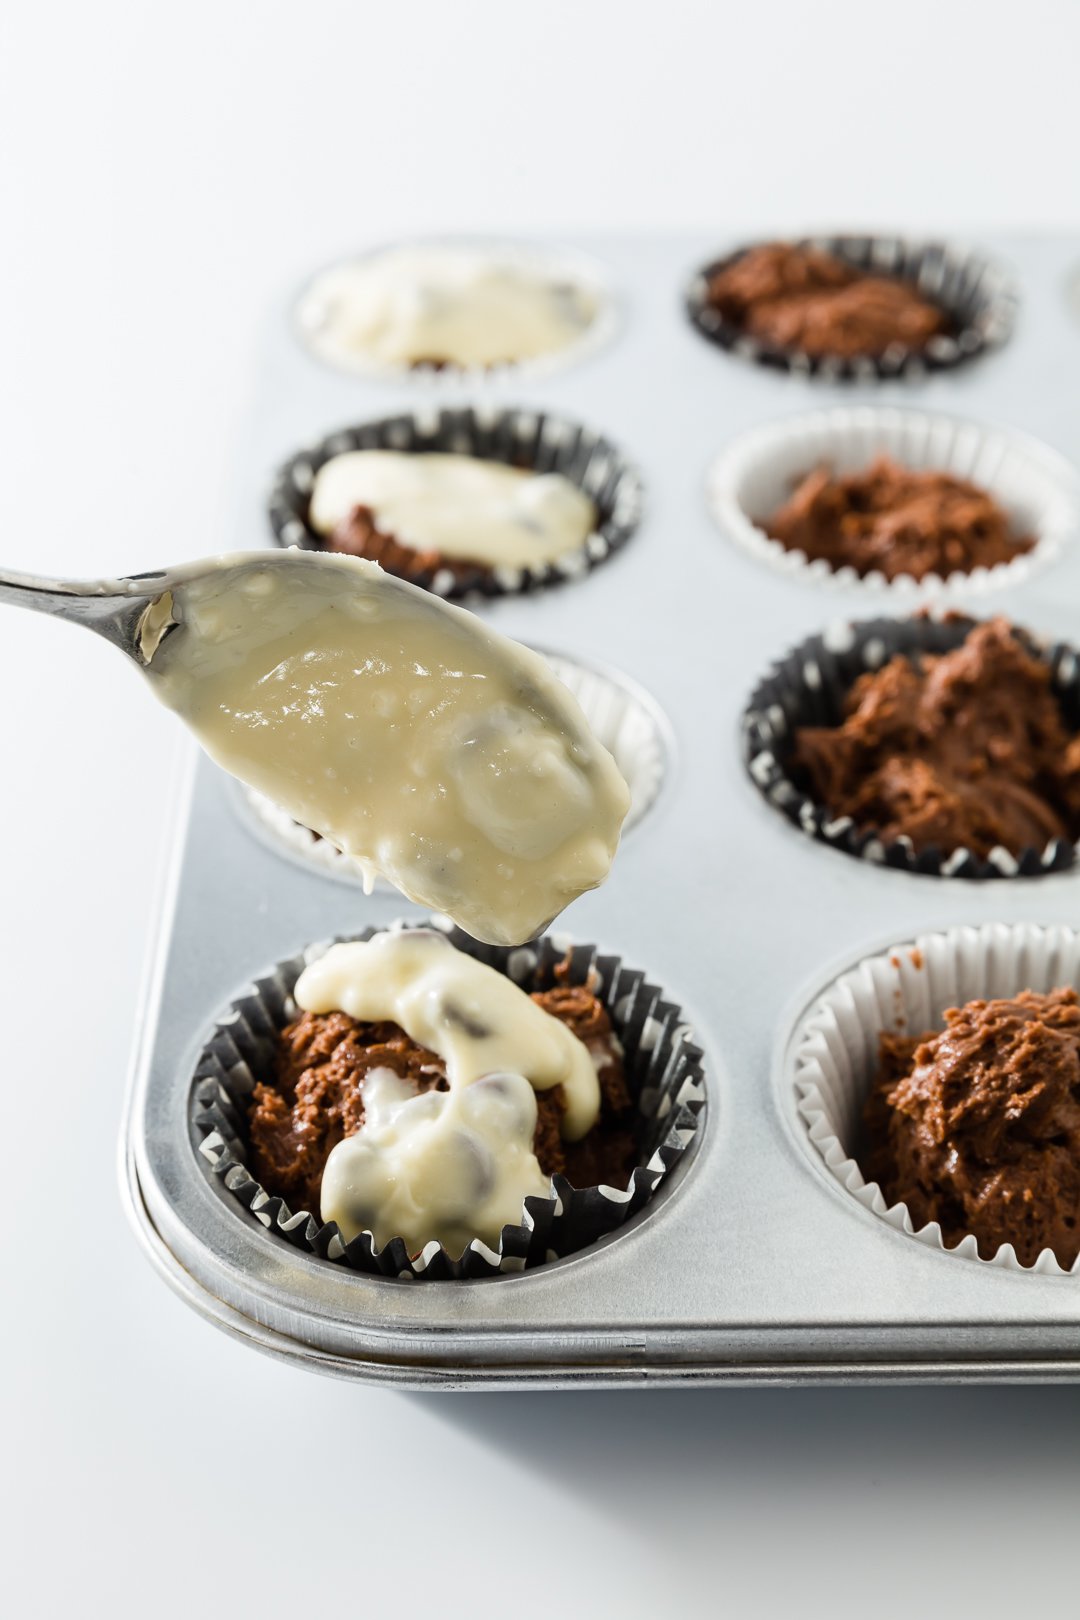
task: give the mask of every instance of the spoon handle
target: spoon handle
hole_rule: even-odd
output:
[[[161,594],[165,578],[161,572],[129,578],[95,581],[62,581],[0,569],[0,603],[23,607],[69,620],[101,634],[122,650],[142,663],[138,642],[138,624],[149,602]]]

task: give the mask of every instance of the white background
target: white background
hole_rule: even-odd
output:
[[[357,1613],[443,1616],[713,1614],[942,1612],[950,1596],[985,1615],[1008,1612],[1036,1574],[1042,1598],[1071,1576],[1077,1505],[1077,1391],[724,1391],[675,1394],[410,1398],[328,1382],[263,1360],[204,1326],[156,1281],[123,1224],[115,1185],[114,1144],[159,850],[174,732],[112,650],[61,625],[4,610],[0,626],[0,980],[5,1038],[4,1334],[0,1342],[2,1581],[18,1616],[324,1612],[332,1597]],[[424,229],[716,228],[717,237],[817,224],[934,227],[966,237],[990,227],[1078,229],[1080,7],[1067,0],[946,0],[621,4],[460,0],[165,5],[98,3],[21,6],[0,47],[0,148],[4,178],[1,558],[10,566],[76,576],[135,570],[228,546],[230,451],[245,410],[257,321],[290,280],[356,243]]]

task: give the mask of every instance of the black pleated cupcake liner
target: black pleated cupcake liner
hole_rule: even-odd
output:
[[[955,325],[954,333],[933,338],[926,346],[915,349],[896,343],[879,357],[812,356],[771,344],[749,334],[708,303],[708,283],[712,276],[743,258],[752,248],[744,247],[708,264],[695,274],[686,292],[686,308],[692,324],[706,340],[763,366],[830,381],[870,382],[904,377],[914,379],[924,373],[954,367],[1006,342],[1013,329],[1018,301],[1017,288],[1002,269],[976,254],[940,241],[917,241],[895,236],[838,235],[803,238],[795,245],[820,249],[865,271],[911,281],[920,293],[946,310]]]
[[[604,1186],[576,1189],[561,1175],[553,1176],[551,1198],[527,1197],[520,1226],[505,1226],[497,1252],[477,1239],[455,1260],[435,1241],[412,1257],[400,1237],[380,1248],[366,1231],[345,1244],[335,1223],[323,1223],[314,1212],[291,1210],[284,1200],[267,1192],[247,1169],[247,1103],[260,1077],[273,1073],[276,1035],[298,1014],[292,991],[303,968],[336,941],[328,941],[279,964],[238,997],[218,1020],[203,1049],[192,1086],[190,1112],[193,1145],[224,1194],[279,1239],[303,1253],[382,1277],[430,1280],[480,1278],[518,1272],[578,1252],[619,1229],[648,1206],[657,1191],[694,1145],[705,1114],[706,1092],[701,1053],[680,1009],[639,971],[585,943],[570,947],[569,983],[588,985],[606,1007],[623,1048],[627,1084],[638,1111],[640,1160],[624,1193]],[[441,928],[455,947],[506,974],[528,992],[550,988],[568,949],[550,935],[522,948],[481,945],[456,928]],[[430,922],[393,924],[394,928],[436,926]],[[370,927],[357,937],[365,941],[381,930]]]
[[[325,539],[308,523],[314,476],[327,461],[342,453],[372,449],[463,454],[542,474],[560,473],[591,499],[597,508],[597,523],[582,546],[549,563],[539,563],[527,569],[479,567],[459,577],[446,568],[409,575],[411,581],[447,599],[522,594],[580,578],[621,549],[639,526],[643,502],[641,475],[614,444],[594,430],[549,413],[518,408],[451,407],[380,418],[336,432],[292,456],[277,472],[269,499],[269,518],[275,541],[281,546],[324,551]]]
[[[906,836],[885,844],[874,829],[863,826],[815,801],[790,774],[796,731],[801,727],[835,726],[842,722],[844,698],[860,674],[879,669],[896,655],[938,654],[956,649],[980,621],[954,612],[938,616],[920,615],[905,619],[879,618],[836,627],[804,641],[776,663],[753,692],[743,718],[743,752],[750,778],[766,800],[809,836],[848,855],[914,874],[982,880],[1010,877],[1033,877],[1070,868],[1077,860],[1078,844],[1056,838],[1041,849],[1028,848],[1018,856],[999,848],[983,859],[965,848],[950,850],[927,849],[917,852]],[[1068,727],[1080,732],[1080,667],[1075,650],[1064,644],[1046,645],[1024,629],[1013,627],[1013,634],[1052,672],[1052,687]]]

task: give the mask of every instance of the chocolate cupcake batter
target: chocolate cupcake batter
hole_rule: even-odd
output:
[[[1067,1269],[1080,1254],[1080,1003],[1074,988],[1060,988],[1043,995],[1025,990],[1012,999],[974,1002],[946,1012],[946,1029],[913,1038],[882,1035],[880,1074],[865,1111],[865,1145],[858,1158],[868,1180],[877,1180],[890,1203],[906,1202],[917,1228],[937,1220],[949,1247],[973,1232],[983,1258],[991,1258],[1002,1244],[1011,1242],[1021,1263],[1030,1266],[1047,1247]]]
[[[943,853],[964,847],[983,859],[998,845],[1018,856],[1031,847],[1041,851],[1052,838],[1080,838],[1080,736],[1068,730],[1051,687],[1050,668],[1028,651],[1003,618],[976,625],[959,648],[942,655],[896,656],[879,671],[862,674],[847,695],[839,725],[797,729],[792,771],[834,816],[845,815],[886,842],[907,836],[918,853],[933,846]]]
[[[877,571],[890,580],[904,575],[920,580],[932,573],[946,579],[951,574],[998,566],[1032,550],[1034,538],[1013,535],[1007,513],[988,493],[968,481],[943,472],[910,470],[881,455],[866,470],[837,476],[822,466],[804,477],[788,501],[765,522],[766,533],[789,549],[803,552],[810,561],[825,560],[833,570],[851,566],[861,577]]]
[[[899,279],[866,272],[840,258],[806,245],[774,243],[753,248],[713,274],[708,283],[708,303],[738,330],[782,350],[801,352],[811,358],[878,358],[893,346],[920,351],[936,336],[950,334],[955,328],[947,312],[920,294],[912,283]]]
[[[354,507],[326,538],[324,544],[326,550],[368,559],[379,564],[388,572],[415,584],[426,585],[440,572],[453,578],[453,588],[456,593],[478,588],[491,577],[493,570],[483,563],[448,557],[436,548],[421,549],[403,544],[392,534],[379,530],[370,507],[359,505]]]
[[[411,1040],[395,1022],[361,1023],[340,1012],[317,1014],[305,1012],[279,1035],[275,1078],[255,1086],[249,1113],[250,1169],[266,1191],[284,1198],[292,1210],[319,1210],[323,1169],[333,1146],[359,1129],[364,1119],[363,1082],[371,1069],[389,1068],[420,1092],[447,1088],[445,1064],[439,1057]],[[564,1023],[596,1056],[602,1101],[599,1122],[580,1142],[565,1142],[561,1136],[562,1087],[537,1093],[538,1117],[533,1149],[544,1173],[565,1175],[576,1188],[602,1183],[624,1189],[637,1159],[631,1101],[626,1085],[620,1048],[605,1008],[584,986],[559,985],[531,997],[541,1008]]]

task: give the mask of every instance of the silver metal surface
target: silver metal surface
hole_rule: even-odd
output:
[[[65,619],[101,634],[143,667],[148,663],[140,641],[140,626],[147,610],[175,581],[176,575],[164,570],[142,576],[98,581],[63,581],[0,570],[0,603],[29,609]]]
[[[747,694],[773,656],[832,620],[882,611],[855,588],[827,596],[758,564],[712,526],[703,486],[711,456],[741,428],[854,395],[851,389],[775,374],[719,352],[691,330],[679,302],[687,274],[725,243],[698,237],[581,243],[609,266],[626,314],[619,340],[578,368],[515,388],[509,375],[489,386],[492,401],[566,410],[608,432],[644,469],[647,505],[641,529],[619,556],[584,580],[532,596],[485,603],[482,615],[503,632],[616,668],[641,685],[672,723],[676,744],[667,788],[620,852],[609,884],[578,902],[559,925],[642,968],[686,1008],[706,1056],[712,1101],[701,1147],[666,1199],[605,1244],[531,1273],[465,1284],[407,1284],[362,1276],[294,1253],[237,1208],[198,1160],[188,1136],[187,1101],[193,1058],[214,1015],[250,977],[309,942],[413,912],[405,902],[305,870],[258,840],[234,812],[226,779],[200,761],[162,929],[125,1122],[123,1160],[127,1205],[159,1269],[205,1316],[267,1351],[333,1373],[411,1386],[502,1387],[737,1381],[1032,1380],[1080,1377],[1080,1284],[1073,1278],[1010,1273],[929,1250],[862,1212],[803,1152],[777,1086],[784,1050],[798,1018],[824,981],[871,950],[929,929],[986,921],[1078,922],[1080,873],[975,883],[877,869],[813,842],[771,810],[743,774],[738,723]],[[1080,346],[1063,290],[1078,240],[987,241],[980,245],[1014,265],[1023,297],[1014,336],[1001,351],[923,382],[873,385],[874,401],[911,401],[1025,429],[1076,461],[1080,434],[1073,398]],[[418,403],[478,397],[451,385],[386,386],[334,374],[309,359],[290,333],[287,298],[269,326],[250,442],[238,473],[237,546],[265,545],[264,485],[287,454],[336,426]],[[1080,547],[1068,543],[1053,565],[994,599],[994,608],[1037,630],[1080,641]]]

